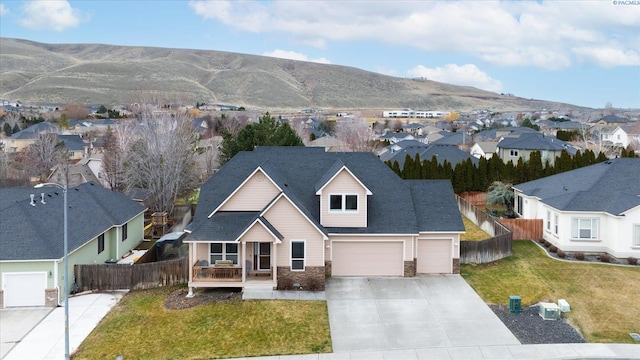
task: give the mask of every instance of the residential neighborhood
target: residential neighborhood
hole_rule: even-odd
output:
[[[331,330],[328,351],[380,350],[375,326],[369,334],[336,317],[353,318],[352,306],[362,307],[362,317],[368,318],[368,305],[351,302],[359,289],[369,287],[376,302],[392,301],[379,295],[403,287],[396,301],[406,301],[404,310],[420,318],[426,305],[410,296],[422,292],[428,299],[436,288],[451,297],[440,305],[434,297],[428,311],[448,312],[446,305],[459,302],[489,317],[465,325],[474,346],[508,346],[527,343],[485,305],[493,300],[478,297],[469,274],[499,263],[530,243],[549,257],[586,263],[595,261],[637,272],[640,249],[639,114],[620,116],[585,114],[571,118],[559,111],[500,114],[483,111],[463,113],[434,110],[337,111],[338,116],[315,111],[307,113],[266,112],[201,104],[195,108],[187,104],[115,119],[99,119],[96,112],[83,119],[59,120],[51,110],[44,110],[39,121],[21,117],[19,107],[4,107],[1,161],[0,223],[0,308],[6,311],[28,307],[54,308],[83,294],[110,291],[115,277],[99,275],[87,285],[87,270],[103,275],[122,266],[139,269],[145,264],[165,261],[144,253],[174,234],[177,241],[161,245],[180,248],[170,267],[181,274],[161,273],[162,283],[142,288],[176,286],[174,303],[196,304],[215,294],[252,301],[291,299],[322,302]],[[507,191],[499,207],[487,200],[498,186]],[[418,330],[407,342],[414,349],[426,341]],[[483,337],[480,323],[491,324],[493,337]],[[361,332],[372,338],[354,340],[344,334]],[[444,330],[436,336],[452,339],[458,331]],[[535,229],[523,238],[513,237],[524,228]],[[534,306],[547,298],[523,298]],[[65,256],[69,263],[69,278],[63,277]],[[593,330],[585,330],[580,340],[592,339]],[[437,346],[460,346],[454,339]],[[65,255],[61,245],[68,240],[69,249]],[[68,224],[68,239],[64,236],[63,223]],[[454,296],[465,293],[463,302]],[[468,240],[478,231],[479,239]]]

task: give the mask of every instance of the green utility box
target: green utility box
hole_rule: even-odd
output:
[[[511,313],[521,313],[521,298],[522,297],[513,295],[509,297],[509,309]]]

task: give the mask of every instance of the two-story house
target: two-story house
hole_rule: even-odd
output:
[[[202,186],[194,221],[184,230],[191,234],[183,242],[188,243],[191,268],[188,288],[211,287],[244,287],[256,285],[275,287],[288,283],[301,288],[323,288],[325,276],[414,276],[421,273],[459,273],[459,237],[464,228],[450,182],[441,180],[403,180],[371,153],[354,153],[326,152],[321,148],[299,147],[257,147],[253,152],[240,152]]]

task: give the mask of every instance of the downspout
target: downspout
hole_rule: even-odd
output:
[[[57,297],[57,302],[58,306],[63,306],[63,304],[60,300],[60,294],[61,296],[63,290],[61,288],[59,282],[59,277],[58,273],[59,273],[58,269],[60,262],[59,260],[54,260],[54,275],[53,273],[54,281],[54,288],[56,288],[58,292]]]

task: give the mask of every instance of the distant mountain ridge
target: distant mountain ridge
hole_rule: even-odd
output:
[[[167,102],[227,104],[256,109],[294,109],[311,108],[334,109],[389,109],[402,108],[456,110],[487,109],[505,110],[581,109],[574,105],[502,95],[470,87],[458,86],[426,80],[399,78],[366,71],[357,68],[219,51],[120,46],[96,44],[47,44],[24,40],[0,37],[0,97],[33,104],[63,104],[74,103],[114,105],[145,101]]]

